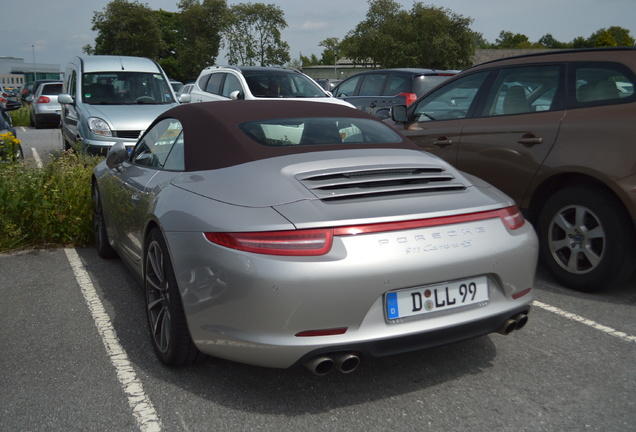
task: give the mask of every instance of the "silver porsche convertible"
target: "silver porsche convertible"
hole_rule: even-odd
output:
[[[353,371],[365,357],[385,356],[440,345],[497,332],[507,334],[524,326],[528,319],[537,257],[537,237],[510,198],[483,181],[461,173],[443,161],[423,151],[394,130],[366,114],[350,108],[305,101],[231,101],[181,105],[159,116],[131,150],[118,143],[95,169],[92,183],[95,237],[98,253],[105,258],[120,256],[143,286],[152,345],[161,362],[171,365],[186,365],[210,356],[279,369],[301,364],[318,374]]]

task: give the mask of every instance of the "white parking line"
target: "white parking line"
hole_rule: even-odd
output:
[[[628,342],[636,342],[636,336],[629,335],[625,333],[575,314],[565,311],[561,309],[535,300],[533,305],[545,310],[591,327],[595,329],[616,337]]]
[[[31,148],[34,158],[36,162],[36,166],[39,168],[43,168],[43,164],[38,152],[37,151],[35,148]]]
[[[138,378],[127,356],[118,339],[117,335],[89,277],[75,249],[66,249],[65,250],[69,262],[72,268],[85,300],[89,308],[108,355],[115,368],[119,380],[133,413],[142,432],[160,432],[162,427],[161,422],[151,402],[145,393],[141,382]]]

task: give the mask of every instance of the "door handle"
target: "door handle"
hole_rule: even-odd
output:
[[[434,145],[438,147],[445,147],[452,144],[453,143],[452,139],[440,138],[433,142]]]
[[[542,142],[542,138],[540,137],[536,137],[532,135],[524,135],[522,138],[517,141],[518,143],[523,145],[526,146],[531,146],[535,145],[543,143]]]

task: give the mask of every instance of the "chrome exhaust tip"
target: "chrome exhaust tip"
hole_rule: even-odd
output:
[[[354,371],[359,366],[360,362],[360,358],[356,354],[350,353],[346,353],[342,354],[338,354],[335,359],[335,367],[342,373],[349,373]]]
[[[318,376],[322,376],[327,374],[333,370],[334,366],[334,361],[331,357],[323,356],[314,357],[303,364],[305,367]]]

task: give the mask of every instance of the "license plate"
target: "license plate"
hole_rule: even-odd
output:
[[[385,305],[388,320],[393,320],[426,314],[442,310],[446,310],[489,301],[488,282],[486,275],[473,278],[426,286],[390,292],[386,294]]]

